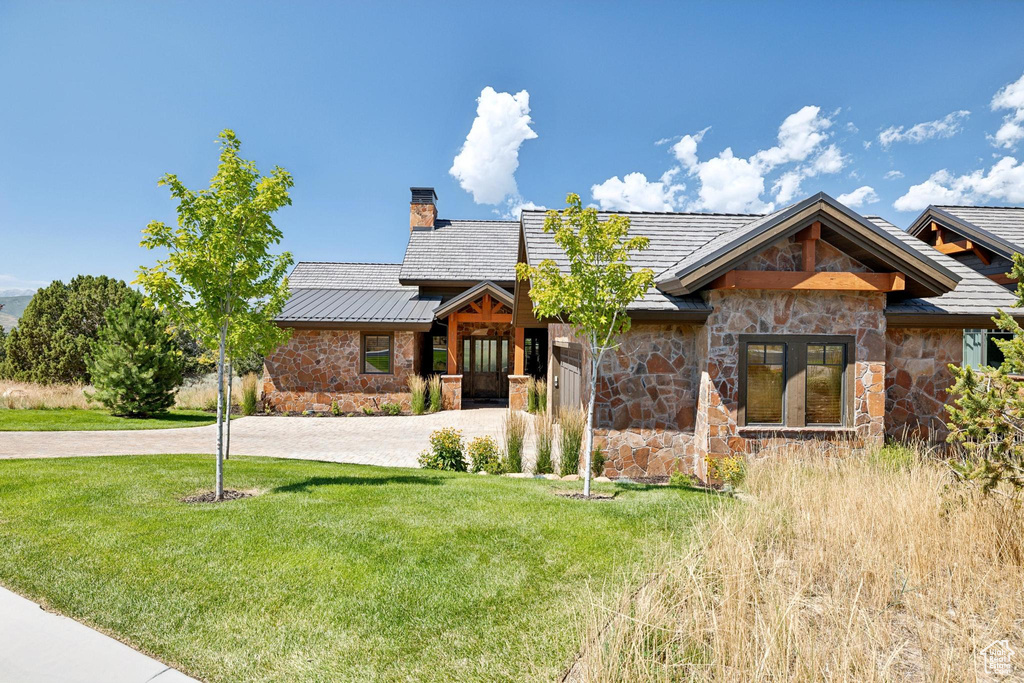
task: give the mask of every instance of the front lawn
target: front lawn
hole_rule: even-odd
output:
[[[94,409],[0,409],[0,431],[138,430],[143,429],[157,429],[200,426],[212,424],[217,420],[214,413],[197,410],[172,410],[161,415],[148,418],[135,418],[117,417],[104,410]]]
[[[211,486],[215,466],[209,456],[168,455],[0,461],[0,583],[67,615],[95,626],[203,680],[552,680],[572,660],[591,607],[583,595],[620,592],[671,548],[687,542],[692,524],[707,510],[707,495],[662,487],[603,485],[599,490],[618,491],[613,502],[587,502],[556,497],[550,489],[575,484],[427,471],[241,457],[227,463],[227,487],[262,491],[256,497],[219,504],[184,505],[179,498]]]

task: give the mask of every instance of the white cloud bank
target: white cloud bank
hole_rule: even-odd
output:
[[[472,195],[477,204],[506,205],[509,213],[518,214],[520,209],[536,207],[530,202],[525,202],[519,194],[515,176],[519,163],[518,154],[522,143],[538,136],[531,128],[529,93],[525,90],[515,94],[498,92],[489,86],[483,89],[477,101],[476,117],[460,151],[454,159],[449,173],[458,180],[461,187]]]
[[[1003,117],[1003,123],[994,136],[990,136],[990,140],[995,146],[1013,150],[1017,143],[1024,138],[1024,74],[1018,80],[1006,85],[995,94],[990,106],[993,111],[1005,109],[1012,110]]]
[[[921,211],[930,204],[975,204],[993,200],[1014,203],[1024,203],[1024,165],[1012,157],[1006,156],[997,161],[989,170],[980,169],[965,175],[955,176],[945,169],[935,172],[924,182],[910,187],[907,193],[897,199],[893,205],[895,209],[902,211]]]
[[[941,119],[918,123],[906,129],[902,126],[891,126],[880,133],[878,139],[881,146],[887,149],[893,144],[898,142],[921,143],[927,140],[952,137],[962,130],[962,123],[971,114],[966,109],[952,112]]]
[[[778,129],[777,144],[757,152],[748,158],[736,156],[730,146],[715,156],[702,161],[697,150],[709,128],[680,137],[669,149],[676,163],[657,180],[648,180],[643,173],[631,173],[621,178],[615,176],[590,188],[594,199],[603,210],[643,210],[647,211],[700,210],[735,213],[772,211],[776,203],[764,200],[767,174],[788,166],[771,187],[777,202],[787,203],[796,196],[804,179],[818,175],[836,173],[845,166],[847,159],[835,144],[826,144],[833,121],[816,106],[805,106],[785,119]],[[696,181],[696,196],[686,196],[686,184],[674,180],[681,174]],[[665,144],[670,139],[661,139],[657,144]]]
[[[837,199],[840,203],[847,205],[848,207],[855,208],[870,204],[877,203],[879,198],[873,187],[864,185],[858,188],[849,193],[839,195]]]

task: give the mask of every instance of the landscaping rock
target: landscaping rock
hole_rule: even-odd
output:
[[[523,473],[519,472],[520,473],[507,473],[503,476],[514,478],[529,478],[533,476],[527,473]]]
[[[543,478],[549,480],[560,480],[561,478],[559,475],[551,473],[543,475]]]
[[[489,473],[485,471],[482,470],[476,473],[479,475],[488,475]]]
[[[581,477],[577,474],[572,474],[561,477],[561,480],[566,481],[578,481]]]
[[[612,481],[609,477],[603,476],[599,476],[595,478],[592,480],[596,483],[609,483]]]

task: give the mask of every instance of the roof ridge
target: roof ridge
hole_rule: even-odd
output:
[[[965,208],[988,209],[1018,209],[1016,210],[1024,209],[1024,206],[1003,206],[981,205],[931,205],[937,208]]]
[[[437,218],[436,221],[444,221],[451,222],[455,221],[466,222],[480,222],[503,223],[517,223],[520,221],[513,219],[486,219],[464,218]],[[429,232],[429,230],[420,230],[420,232]]]
[[[389,266],[402,266],[401,262],[394,263],[388,262],[367,262],[323,261],[313,261],[304,260],[296,262],[296,266],[302,263],[313,264],[346,265],[366,265]]]
[[[666,215],[679,216],[727,216],[756,218],[765,216],[771,214],[759,213],[738,213],[716,212],[699,212],[657,211],[629,211],[599,210],[598,213],[613,214]],[[534,209],[523,209],[522,213],[546,213],[548,210]]]

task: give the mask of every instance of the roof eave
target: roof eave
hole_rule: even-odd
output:
[[[1012,261],[1013,255],[1021,250],[1017,247],[987,230],[954,215],[936,206],[932,205],[923,211],[907,230],[908,233],[919,238],[929,222],[933,220],[951,224],[947,227],[977,241],[984,247]]]

